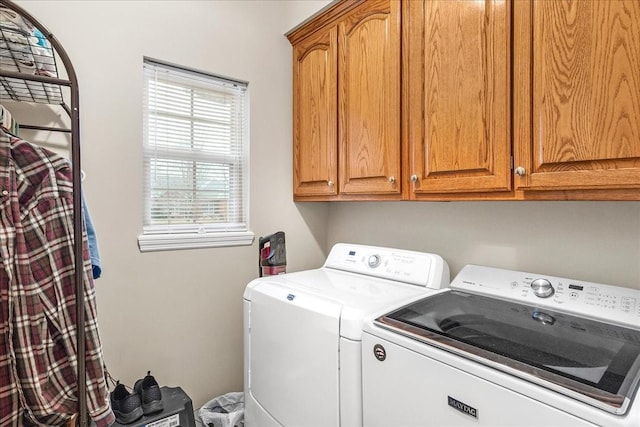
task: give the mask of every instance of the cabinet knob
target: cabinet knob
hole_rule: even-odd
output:
[[[416,183],[418,180],[418,176],[416,174],[412,174],[414,175],[411,175],[410,179],[412,183]]]
[[[526,169],[524,167],[520,166],[518,166],[515,170],[515,174],[521,177],[525,175],[526,173]]]
[[[396,180],[394,176],[390,176],[388,179],[388,181],[392,184],[393,184],[397,181]]]
[[[332,180],[328,180],[327,183],[328,186],[330,187],[334,186],[334,182]]]

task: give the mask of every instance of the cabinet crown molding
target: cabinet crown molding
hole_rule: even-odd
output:
[[[285,35],[291,44],[295,44],[322,28],[333,24],[356,7],[367,0],[335,0],[289,31]]]

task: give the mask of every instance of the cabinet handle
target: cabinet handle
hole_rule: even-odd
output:
[[[393,184],[397,181],[396,180],[394,176],[390,176],[388,179],[388,181],[392,184]]]
[[[328,186],[330,187],[334,186],[334,182],[332,180],[328,180],[327,183]]]
[[[525,175],[526,173],[526,169],[524,167],[520,166],[518,166],[515,170],[515,174],[521,177]]]
[[[411,175],[410,179],[412,183],[416,183],[418,180],[418,176],[416,174],[412,174],[414,175]]]

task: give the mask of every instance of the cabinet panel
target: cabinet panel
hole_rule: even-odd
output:
[[[340,192],[347,194],[400,194],[400,1],[391,0],[369,0],[339,23],[339,102]]]
[[[337,191],[337,43],[337,26],[316,34],[294,46],[293,71],[294,85],[294,194],[302,196],[319,195],[335,195]]]
[[[475,2],[442,0],[406,1],[404,25],[407,54],[405,58],[405,103],[409,159],[408,175],[414,175],[412,194],[507,191],[511,188],[510,162],[511,158],[510,123],[510,2],[496,1]]]
[[[516,80],[516,97],[530,91],[530,101],[522,98],[521,103],[532,102],[531,112],[525,106],[517,113],[521,148],[515,162],[525,168],[525,176],[516,179],[516,186],[526,189],[586,189],[640,187],[640,2],[636,0],[596,0],[592,1],[534,1],[527,7],[517,4],[516,17],[518,24],[528,29],[520,34],[522,50],[516,49],[516,55],[528,55],[521,63],[531,62],[530,75],[525,73]]]

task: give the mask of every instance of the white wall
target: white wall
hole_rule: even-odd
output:
[[[433,202],[332,203],[329,215],[328,245],[340,241],[396,247],[436,253],[448,261],[453,276],[466,264],[486,265],[640,289],[640,202]]]
[[[284,0],[286,3],[283,18],[285,25],[282,29],[285,34],[302,23],[313,15],[317,13],[323,8],[328,6],[333,1],[329,0]]]
[[[131,386],[150,369],[161,384],[182,386],[192,398],[195,407],[220,394],[242,389],[242,295],[245,285],[257,275],[257,242],[246,247],[139,253],[136,239],[142,228],[142,60],[145,56],[248,81],[250,98],[251,177],[250,224],[257,237],[281,230],[286,231],[289,271],[318,267],[325,257],[326,204],[295,205],[292,201],[292,110],[291,47],[283,33],[302,20],[309,5],[275,1],[24,1],[18,2],[56,36],[70,56],[79,79],[82,155],[82,167],[86,174],[84,190],[97,232],[104,273],[96,282],[100,328],[106,363],[112,376]],[[27,123],[50,116],[25,105],[15,116]]]

